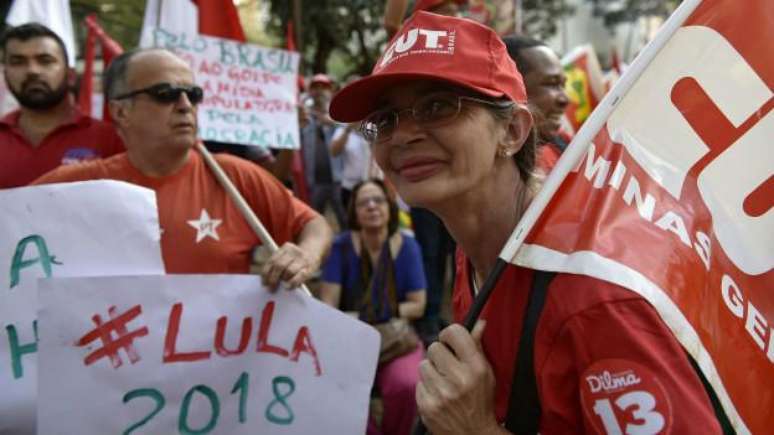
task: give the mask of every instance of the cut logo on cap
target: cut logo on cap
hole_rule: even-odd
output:
[[[596,432],[611,434],[662,434],[669,433],[672,425],[672,406],[662,384],[652,371],[641,365],[632,361],[617,359],[598,360],[584,371],[580,379],[580,393],[583,410],[587,421],[589,421]]]
[[[435,30],[419,28],[414,28],[398,36],[389,47],[377,65],[379,69],[383,68],[396,60],[410,55],[421,54],[443,54],[450,55],[454,53],[456,33],[454,30]]]

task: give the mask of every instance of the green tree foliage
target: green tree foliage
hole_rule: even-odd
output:
[[[108,35],[114,39],[125,49],[130,49],[137,46],[142,28],[146,0],[70,0],[70,5],[78,46],[83,48],[86,36],[86,28],[83,24],[84,18],[90,14],[95,13],[99,23]]]
[[[386,43],[386,35],[382,28],[385,0],[317,0],[300,2],[302,10],[301,27],[303,54],[307,74],[327,71],[328,59],[334,56],[343,58],[345,63],[350,65],[349,72],[365,75],[369,73],[376,60],[383,50]],[[574,9],[564,0],[523,0],[525,31],[540,38],[547,38],[557,32],[557,22],[563,17],[571,13]],[[284,37],[287,24],[293,16],[293,0],[269,0],[271,17],[267,31],[277,36]]]
[[[301,22],[293,24],[301,29],[302,40],[296,45],[303,49],[303,58],[306,65],[306,73],[315,73],[327,71],[328,60],[334,53],[344,58],[345,62],[351,65],[351,72],[367,74],[380,53],[387,36],[382,30],[382,19],[385,4],[384,0],[316,0],[299,2],[301,6]],[[293,0],[271,0],[268,31],[278,36],[286,36],[287,26],[293,17]]]

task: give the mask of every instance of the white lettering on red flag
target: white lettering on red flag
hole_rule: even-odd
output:
[[[766,0],[751,0],[742,7],[731,0],[703,1],[674,34],[614,109],[603,128],[599,129],[575,170],[565,178],[513,262],[524,266],[584,274],[611,281],[638,292],[653,305],[711,382],[733,424],[741,432],[765,433],[770,430],[770,410],[774,408],[774,286],[774,160],[771,147],[774,136],[774,60],[774,10]]]

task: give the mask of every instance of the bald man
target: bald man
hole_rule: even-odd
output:
[[[37,180],[36,184],[97,179],[122,180],[152,189],[156,192],[162,233],[161,240],[162,253],[167,273],[248,273],[253,250],[260,242],[193,146],[197,143],[197,106],[203,99],[203,90],[195,84],[194,75],[187,63],[169,51],[158,49],[127,51],[113,61],[106,72],[104,87],[112,117],[126,146],[126,152],[110,158],[57,169]],[[217,160],[280,247],[264,266],[262,274],[267,286],[274,287],[282,280],[293,286],[301,284],[317,270],[331,242],[332,232],[323,218],[296,198],[276,179],[258,166],[239,158],[226,155],[215,155]]]

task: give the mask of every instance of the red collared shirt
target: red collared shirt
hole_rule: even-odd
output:
[[[113,126],[77,112],[72,120],[59,126],[47,135],[38,146],[33,146],[24,136],[19,126],[20,111],[17,110],[6,115],[0,121],[0,188],[6,188],[23,186],[61,165],[107,157],[124,151],[124,146]]]

